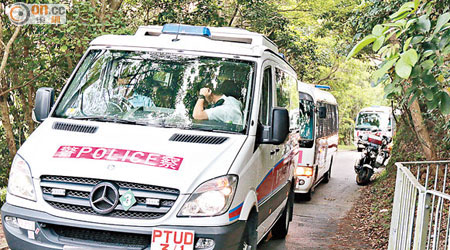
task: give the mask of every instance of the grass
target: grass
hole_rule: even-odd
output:
[[[355,150],[356,152],[356,146],[352,144],[353,145],[340,145],[338,146],[339,150],[344,151],[348,151]]]

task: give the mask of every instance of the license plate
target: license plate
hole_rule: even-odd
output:
[[[152,232],[151,250],[194,250],[194,231],[163,228],[154,228]]]

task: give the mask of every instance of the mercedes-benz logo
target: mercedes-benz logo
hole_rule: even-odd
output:
[[[100,214],[107,214],[113,211],[117,205],[119,201],[119,195],[118,188],[114,184],[107,182],[101,182],[95,186],[92,190],[90,194],[90,204],[94,211]]]

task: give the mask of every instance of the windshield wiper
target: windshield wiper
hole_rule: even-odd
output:
[[[88,116],[84,117],[69,117],[69,119],[82,120],[94,121],[107,122],[117,123],[124,124],[140,125],[144,126],[153,125],[151,124],[146,122],[138,121],[133,121],[119,118],[115,117],[94,116],[93,116]]]
[[[192,130],[196,130],[212,132],[223,133],[237,134],[241,134],[241,132],[239,132],[228,130],[214,128],[208,127],[201,127],[191,126],[188,126],[184,127],[180,127],[180,129]]]

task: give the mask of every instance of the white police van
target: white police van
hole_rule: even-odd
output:
[[[8,187],[7,201],[2,208],[2,218],[5,235],[11,249],[86,249],[93,248],[158,249],[255,249],[257,244],[271,230],[274,237],[285,237],[292,218],[294,171],[298,158],[298,125],[289,126],[288,111],[297,110],[299,104],[295,72],[279,53],[276,45],[263,35],[235,28],[215,28],[168,24],[164,26],[141,26],[134,36],[105,35],[94,40],[55,102],[53,88],[42,88],[37,91],[34,114],[37,121],[42,123],[19,150],[12,164]],[[192,117],[195,112],[199,115],[197,120]]]
[[[365,147],[362,141],[363,136],[375,135],[375,136],[392,138],[394,133],[396,124],[393,112],[391,107],[385,106],[372,106],[370,107],[362,108],[355,119],[354,140],[354,144],[360,153]]]

